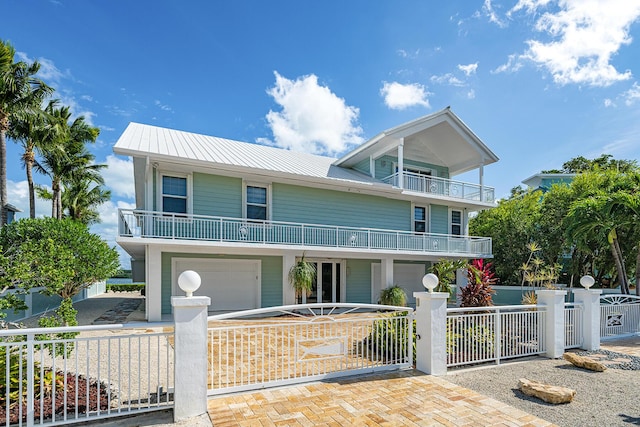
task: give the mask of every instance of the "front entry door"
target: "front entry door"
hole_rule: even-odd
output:
[[[343,270],[341,261],[326,260],[320,261],[310,261],[316,265],[316,279],[313,284],[311,293],[307,295],[298,296],[298,303],[330,303],[341,302],[342,280],[342,274]]]

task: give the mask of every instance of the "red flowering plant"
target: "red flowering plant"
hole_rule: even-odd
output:
[[[495,274],[492,270],[492,263],[489,262],[485,263],[483,259],[476,259],[471,262],[468,267],[468,284],[460,289],[460,307],[481,307],[493,305],[492,296],[495,292],[492,287],[498,280]]]

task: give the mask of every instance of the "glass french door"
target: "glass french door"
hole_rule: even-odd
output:
[[[310,261],[316,265],[317,274],[313,284],[311,293],[308,295],[302,295],[298,297],[298,303],[324,303],[341,302],[342,280],[342,262],[333,260],[323,260],[321,261]]]

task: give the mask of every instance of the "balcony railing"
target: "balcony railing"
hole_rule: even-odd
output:
[[[481,186],[477,184],[468,183],[446,179],[445,178],[422,175],[409,172],[404,172],[403,188],[407,190],[412,191],[473,201],[494,202],[495,198],[495,191],[493,187]],[[396,173],[382,179],[382,181],[395,187],[399,187],[399,174]]]
[[[422,253],[454,253],[475,257],[492,256],[492,239],[485,237],[457,236],[451,235],[337,226],[308,224],[273,221],[260,221],[210,216],[177,214],[149,211],[119,209],[119,237],[176,239],[205,241],[271,245],[281,245],[390,251],[404,251]]]

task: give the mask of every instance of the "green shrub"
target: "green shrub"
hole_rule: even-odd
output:
[[[382,290],[380,296],[378,303],[384,305],[398,306],[402,307],[406,306],[406,302],[407,298],[406,292],[402,288],[397,285],[393,285]]]
[[[416,335],[416,324],[414,319],[410,328],[408,323],[407,312],[399,312],[388,315],[387,318],[376,320],[371,332],[362,342],[361,354],[365,352],[365,347],[369,358],[373,360],[382,360],[387,363],[399,363],[403,362],[407,351],[407,342],[409,337],[412,343],[413,360],[415,361],[416,353],[415,345]]]
[[[145,284],[136,283],[134,284],[106,284],[106,292],[132,292],[141,291],[145,289]]]

